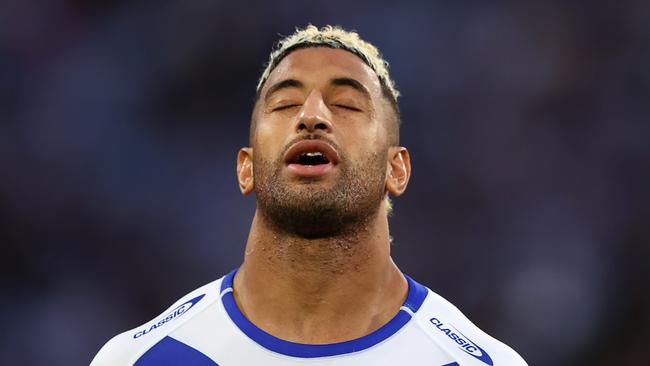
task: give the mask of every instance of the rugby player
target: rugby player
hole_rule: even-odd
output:
[[[255,194],[257,204],[241,266],[217,280],[190,292],[152,320],[113,338],[96,354],[91,366],[138,365],[207,365],[401,365],[444,366],[460,365],[517,366],[527,364],[515,351],[480,330],[449,302],[401,272],[391,258],[388,218],[391,208],[389,196],[399,197],[406,189],[412,171],[408,150],[399,144],[400,120],[397,89],[378,50],[354,33],[335,27],[308,26],[279,41],[257,86],[257,97],[252,111],[249,146],[241,149],[237,156],[237,178],[242,195]]]

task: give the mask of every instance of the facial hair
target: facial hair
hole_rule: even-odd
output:
[[[288,181],[282,172],[285,166],[282,153],[277,160],[267,160],[255,154],[253,166],[258,209],[267,223],[277,230],[284,233],[310,239],[347,235],[365,227],[365,223],[375,217],[385,194],[386,159],[387,149],[380,152],[370,152],[360,159],[353,161],[349,159],[337,148],[340,157],[339,162],[332,174],[336,174],[333,182],[322,182],[322,178],[313,178]]]

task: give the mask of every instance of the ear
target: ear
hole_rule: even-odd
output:
[[[241,193],[245,196],[251,193],[254,189],[253,164],[253,149],[249,147],[245,148],[241,148],[238,153],[237,158],[237,177],[239,186]]]
[[[400,196],[406,189],[410,177],[411,171],[410,155],[408,151],[405,147],[395,146],[389,147],[389,158],[387,166],[386,191],[394,196]]]

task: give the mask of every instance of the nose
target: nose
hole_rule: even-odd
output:
[[[332,129],[331,114],[320,92],[313,90],[304,102],[296,120],[296,132],[306,131],[312,133],[318,130],[329,133]]]

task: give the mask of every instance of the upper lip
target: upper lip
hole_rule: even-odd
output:
[[[339,157],[337,151],[328,143],[322,140],[309,139],[307,140],[302,140],[293,144],[285,154],[285,162],[288,164],[297,163],[301,154],[311,152],[321,152],[329,162],[335,165],[339,162]]]

